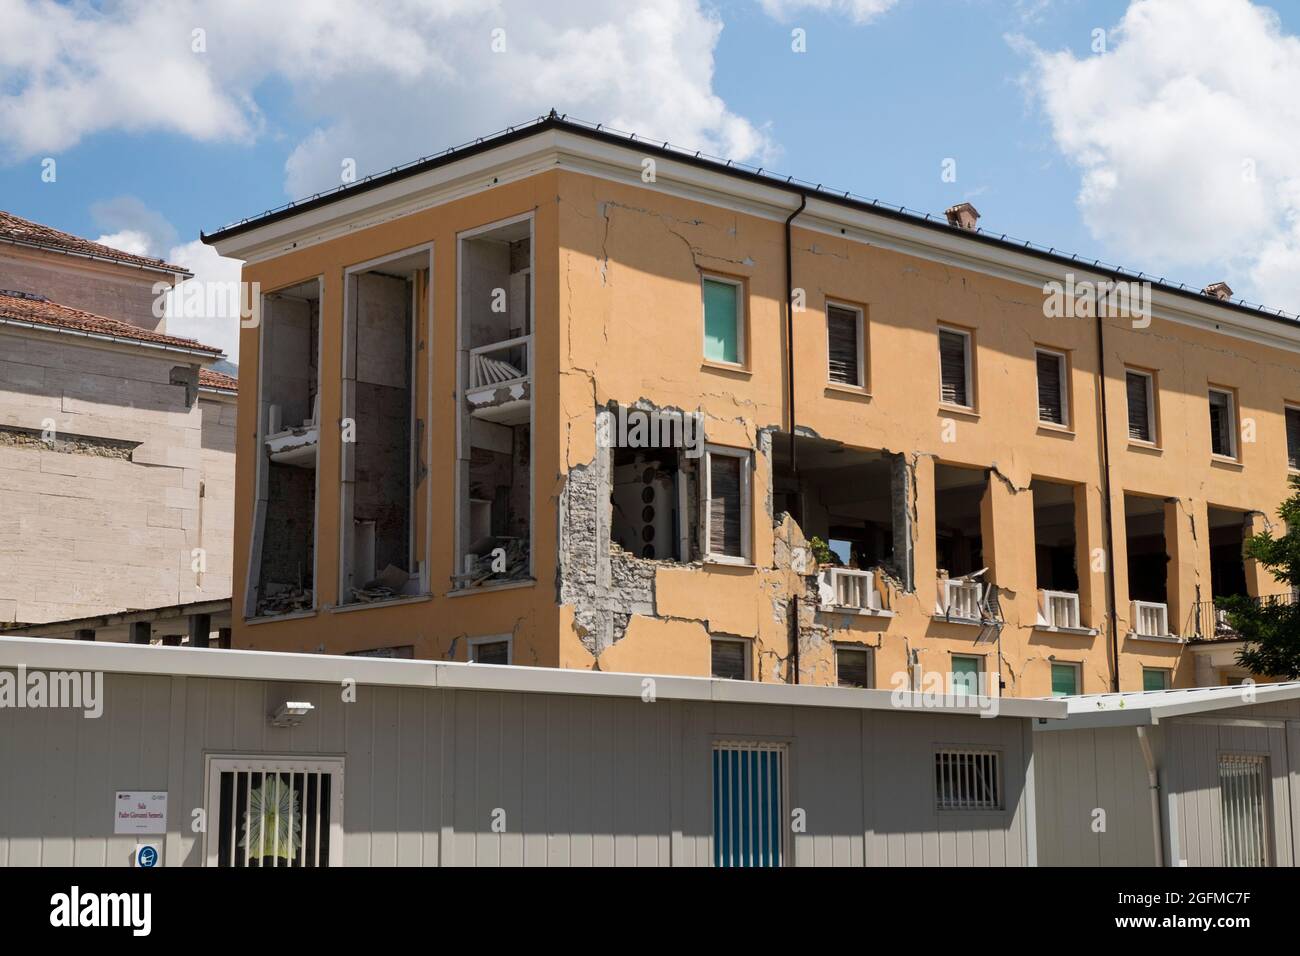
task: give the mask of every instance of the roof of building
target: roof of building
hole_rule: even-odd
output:
[[[965,229],[949,225],[946,218],[869,198],[780,175],[760,167],[711,156],[664,142],[655,142],[601,125],[578,120],[552,110],[549,114],[399,166],[223,226],[211,234],[199,233],[203,242],[213,244],[260,227],[305,213],[551,130],[559,130],[613,145],[635,148],[642,155],[675,161],[784,191],[806,200],[815,199],[961,237],[969,241],[993,245],[1071,268],[1085,269],[1121,282],[1145,282],[1163,292],[1295,326],[1300,320],[1300,315],[1238,299],[1219,299],[1195,287],[1056,249],[981,228]]]
[[[964,697],[959,703],[917,693],[672,676],[598,672],[572,669],[264,651],[179,647],[0,636],[0,667],[26,666],[28,670],[90,670],[118,673],[335,684],[348,679],[360,685],[481,690],[644,699],[649,688],[657,700],[683,700],[885,711],[922,714],[1054,719],[1066,716],[1066,706],[1059,700]]]
[[[238,392],[238,379],[225,373],[204,368],[199,370],[198,383],[200,388]]]
[[[1160,720],[1281,701],[1300,699],[1300,682],[1284,682],[1135,692],[1094,694],[1055,698],[1065,702],[1068,710],[1068,720],[1042,728],[1056,730],[1159,724]]]
[[[95,242],[28,220],[0,209],[0,241],[67,254],[90,257],[188,277],[193,274],[187,269],[160,259],[133,254]]]
[[[218,356],[224,354],[220,348],[202,344],[196,340],[150,331],[125,322],[61,305],[34,294],[0,290],[0,324],[23,325],[48,329],[132,344],[203,353]]]

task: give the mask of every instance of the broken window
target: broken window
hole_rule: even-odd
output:
[[[319,439],[319,382],[320,284],[314,280],[262,297],[258,384],[258,447],[253,538],[244,615],[262,617],[312,609],[315,605],[316,492]]]
[[[426,308],[431,258],[427,249],[347,272],[343,341],[342,452],[340,604],[386,600],[428,591],[415,522],[415,488],[425,477],[418,452],[422,427],[416,411],[416,370],[417,318]]]
[[[1214,455],[1230,458],[1236,458],[1236,428],[1234,400],[1231,392],[1219,389],[1209,389],[1208,399],[1212,450]]]
[[[1068,397],[1067,392],[1066,357],[1062,353],[1041,349],[1036,352],[1038,392],[1038,415],[1041,422],[1063,426],[1068,425]]]
[[[971,383],[972,375],[971,337],[969,332],[945,328],[940,328],[939,336],[941,403],[963,407],[973,407]]]
[[[987,473],[982,469],[936,464],[935,469],[935,510],[937,567],[939,579],[961,577],[975,573],[985,568],[982,538],[982,504],[988,489]]]
[[[639,448],[617,447],[612,450],[611,491],[611,540],[631,554],[650,560],[690,561],[700,557],[693,530],[695,525],[693,502],[698,500],[698,459],[691,459],[684,448]]]
[[[902,456],[879,451],[853,448],[837,442],[803,436],[794,439],[798,468],[797,476],[791,467],[789,434],[773,434],[772,443],[774,513],[786,512],[798,521],[805,538],[823,540],[836,561],[844,567],[860,569],[884,568],[908,590],[912,579],[908,468]]]
[[[1129,435],[1132,440],[1151,443],[1156,442],[1155,411],[1155,400],[1153,378],[1150,373],[1131,370],[1126,370],[1126,377]]]
[[[1031,484],[1034,514],[1035,553],[1038,589],[1061,592],[1078,592],[1076,490],[1074,485],[1038,479]]]
[[[1210,506],[1208,510],[1211,568],[1212,597],[1247,596],[1248,592],[1244,555],[1243,551],[1248,513],[1233,509]]]
[[[458,533],[459,573],[452,577],[455,587],[466,588],[531,579],[532,465],[532,220],[527,218],[463,235],[459,241],[460,361],[461,400],[459,409],[458,496]]]
[[[704,323],[704,355],[707,360],[732,364],[742,364],[744,355],[743,328],[743,284],[736,280],[713,276],[704,276],[702,280]]]
[[[511,661],[511,638],[507,636],[475,639],[470,640],[469,650],[470,660],[473,663],[499,665],[509,665]]]
[[[1171,560],[1167,547],[1166,536],[1167,504],[1163,499],[1125,493],[1124,500],[1128,575],[1130,600],[1149,604],[1168,605]]]
[[[828,353],[829,380],[833,383],[860,387],[864,386],[863,365],[863,315],[861,309],[831,304],[827,304]]]

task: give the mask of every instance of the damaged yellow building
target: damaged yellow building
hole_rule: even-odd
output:
[[[983,232],[966,204],[935,220],[551,117],[206,235],[221,254],[241,258],[260,307],[242,330],[233,647],[368,654],[886,688],[934,681],[1022,697],[1209,684],[1240,679],[1214,596],[1275,595],[1282,588],[1241,557],[1242,536],[1270,525],[1300,460],[1300,321],[1236,303],[1221,284],[1197,291],[1151,282]]]

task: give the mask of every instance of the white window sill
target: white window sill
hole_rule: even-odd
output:
[[[318,612],[317,608],[312,608],[275,615],[266,615],[255,617],[246,617],[243,622],[249,626],[275,622],[302,619],[315,616]]]
[[[1188,641],[1181,636],[1173,635],[1142,635],[1130,630],[1125,637],[1129,640],[1162,643],[1184,644]]]
[[[984,622],[978,619],[973,619],[958,617],[947,617],[942,610],[936,610],[932,617],[932,621],[969,626],[982,627]]]
[[[423,602],[431,600],[433,596],[430,592],[416,595],[402,595],[391,598],[369,602],[359,601],[338,605],[328,608],[331,613],[343,613],[367,609],[396,606]]]
[[[1038,622],[1034,625],[1033,630],[1048,633],[1059,633],[1080,636],[1096,637],[1099,632],[1096,628],[1080,627],[1063,627],[1047,624],[1043,622]]]
[[[451,598],[463,597],[467,595],[489,592],[495,592],[519,588],[532,587],[537,583],[536,579],[528,578],[529,579],[516,580],[494,584],[487,584],[471,587],[453,589],[447,592],[444,596]]]
[[[717,566],[741,568],[756,569],[755,565],[750,563],[749,559],[742,557],[734,557],[722,555],[709,555],[702,559],[701,564],[706,567],[711,566]]]
[[[828,605],[820,605],[818,609],[819,613],[853,615],[869,617],[892,618],[896,615],[892,610],[872,608],[861,608],[848,606]]]

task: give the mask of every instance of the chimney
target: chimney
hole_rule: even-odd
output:
[[[1224,282],[1216,282],[1207,286],[1202,290],[1203,294],[1222,300],[1230,300],[1233,294],[1233,290]]]
[[[964,202],[948,208],[945,212],[949,225],[967,230],[974,230],[980,214],[971,203]]]

